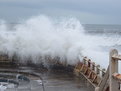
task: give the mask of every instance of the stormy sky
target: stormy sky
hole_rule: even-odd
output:
[[[121,0],[0,0],[0,18],[1,20],[5,20],[11,22],[18,22],[18,21],[23,19],[23,20],[28,18],[32,16],[36,16],[41,14],[48,15],[54,17],[58,17],[62,16],[66,17],[71,16],[76,17],[82,22],[80,23],[93,24],[121,24]]]

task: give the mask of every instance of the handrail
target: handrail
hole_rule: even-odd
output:
[[[81,73],[92,85],[94,88],[95,86],[95,91],[121,91],[121,74],[118,73],[118,61],[121,60],[121,55],[119,55],[117,50],[116,49],[112,49],[114,50],[111,50],[110,55],[109,67],[108,68],[106,72],[106,70],[101,68],[100,65],[97,65],[93,62],[89,58],[85,57],[81,60],[79,60],[79,62],[75,68],[75,72],[77,75]],[[119,75],[116,75],[117,74]]]
[[[106,72],[106,70],[99,67],[101,66],[94,63],[96,62],[92,62],[91,59],[87,58],[88,57],[83,57],[82,61],[81,59],[80,59],[78,64],[76,66],[74,72],[75,70],[76,75],[79,75],[80,74],[84,76],[88,81],[89,82],[90,82],[93,87],[96,88],[98,85],[98,83],[99,85]]]
[[[89,59],[86,57],[84,57],[84,60],[89,63],[86,64],[91,65],[90,67],[94,67],[92,68],[96,67],[99,72],[100,70],[99,74],[101,72],[106,73],[106,70],[104,68],[100,68],[100,65],[96,65],[95,62],[93,62]],[[94,70],[93,68],[92,70]],[[88,65],[88,67],[89,67],[89,66]]]
[[[121,55],[113,55],[112,58],[117,60],[121,60]]]

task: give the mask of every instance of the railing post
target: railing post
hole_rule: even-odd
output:
[[[96,86],[95,91],[99,91],[99,87],[97,87]]]
[[[112,49],[114,50],[111,50],[109,60],[109,86],[110,90],[108,91],[116,91],[117,88],[116,87],[115,81],[113,79],[112,74],[116,72],[117,74],[118,72],[118,61],[117,60],[112,58],[112,56],[117,55],[118,55],[118,51],[116,49]]]
[[[85,58],[83,61],[85,65],[87,64]]]
[[[95,63],[93,61],[92,66],[92,70],[95,71]]]
[[[88,66],[90,69],[91,65],[91,60],[89,60],[88,62]]]
[[[96,68],[96,73],[99,74],[100,74],[100,65],[97,65]]]
[[[106,70],[104,69],[102,69],[102,77],[104,77],[105,73]]]

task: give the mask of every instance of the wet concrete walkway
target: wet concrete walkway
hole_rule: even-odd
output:
[[[71,74],[67,73],[64,73],[60,72],[62,73],[56,72],[49,72],[45,74],[42,75],[44,76],[42,76],[45,82],[44,84],[45,88],[45,91],[94,91],[94,89],[88,84],[90,83],[86,83],[88,82],[83,78],[84,77],[78,78]]]
[[[30,80],[30,83],[26,83],[22,82],[21,84],[21,81],[18,88],[7,89],[3,91],[94,91],[94,90],[90,85],[84,78],[80,76],[79,78],[73,75],[72,73],[55,71],[47,71],[43,72],[42,70],[42,72],[39,70],[31,69],[33,70],[29,69],[31,70],[29,71],[33,71],[41,75],[41,77],[43,80],[44,86],[41,84],[41,80],[40,80],[39,84],[37,80]],[[0,69],[1,71],[3,70],[1,69]],[[13,70],[12,68],[11,70]],[[44,87],[44,89],[42,88]]]

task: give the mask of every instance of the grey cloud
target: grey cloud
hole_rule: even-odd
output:
[[[98,23],[98,22],[102,23],[106,22],[107,23],[121,23],[119,20],[120,20],[121,12],[120,13],[121,8],[120,3],[121,5],[121,0],[0,0],[0,18],[5,18],[9,20],[13,20],[13,21],[18,19],[19,17],[24,18],[31,17],[29,16],[37,15],[41,13],[50,15],[54,16],[55,15],[59,16],[66,15],[72,15],[77,17],[81,20],[86,23],[90,22],[95,23],[93,22]]]

